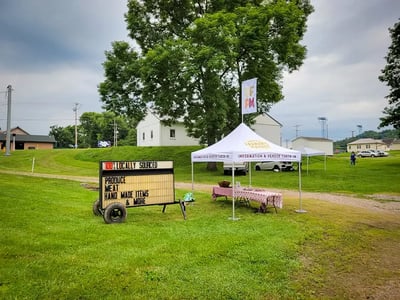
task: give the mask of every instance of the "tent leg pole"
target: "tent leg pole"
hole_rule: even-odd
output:
[[[234,166],[234,162],[233,161],[232,170],[232,217],[228,218],[234,221],[239,219],[235,217],[235,181],[234,170],[235,170]]]
[[[251,189],[252,185],[252,166],[250,161],[249,163],[249,186]]]
[[[306,213],[307,211],[302,209],[302,201],[301,184],[301,171],[300,162],[299,165],[299,209],[295,211],[298,213]]]
[[[192,161],[192,167],[191,165],[192,169],[191,167],[192,175],[191,173],[192,177],[192,194],[194,191],[194,166]]]

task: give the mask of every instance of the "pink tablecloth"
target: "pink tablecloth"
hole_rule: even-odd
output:
[[[283,205],[282,200],[282,195],[281,193],[271,192],[263,189],[241,188],[236,188],[235,191],[235,197],[237,198],[241,198],[253,201],[256,201],[266,205],[271,204],[275,207],[276,207],[282,208]]]
[[[235,190],[235,198],[244,199],[250,201],[256,201],[260,203],[265,206],[272,205],[272,206],[281,208],[283,207],[282,194],[280,193],[268,191],[263,189],[236,187]],[[233,188],[226,188],[214,186],[212,194],[213,198],[215,199],[220,196],[231,197],[233,196]]]
[[[220,187],[214,186],[213,189],[212,196],[214,200],[218,197],[222,196],[229,197],[227,196],[232,197],[233,193],[233,189],[231,188]]]

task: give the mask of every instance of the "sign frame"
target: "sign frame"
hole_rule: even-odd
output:
[[[95,215],[103,215],[105,223],[120,223],[125,221],[127,215],[126,208],[156,205],[163,205],[163,211],[164,213],[167,205],[176,204],[180,204],[184,219],[186,219],[185,206],[181,200],[175,201],[175,186],[173,161],[142,160],[138,161],[125,160],[123,161],[108,160],[99,162],[99,199],[94,202],[93,211]]]

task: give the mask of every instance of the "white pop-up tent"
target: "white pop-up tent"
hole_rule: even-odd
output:
[[[191,153],[192,171],[192,189],[194,181],[193,162],[228,162],[233,164],[233,171],[235,162],[248,162],[271,161],[282,161],[301,162],[301,155],[300,151],[292,150],[279,146],[265,139],[257,134],[246,125],[242,123],[224,138],[216,143],[208,147]],[[297,212],[304,212],[301,207],[301,168],[299,168],[299,194],[300,208]],[[235,219],[235,197],[233,197],[232,208],[232,219]],[[232,172],[232,188],[235,189],[235,179],[234,172]]]
[[[307,147],[304,147],[300,149],[296,149],[299,150],[301,153],[302,157],[305,157],[307,162],[307,173],[308,175],[309,158],[312,156],[324,156],[324,170],[326,170],[326,153],[323,151]]]

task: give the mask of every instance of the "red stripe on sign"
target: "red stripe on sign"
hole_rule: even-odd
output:
[[[105,162],[104,165],[105,166],[104,169],[107,170],[112,170],[113,168],[113,163],[111,162]]]

